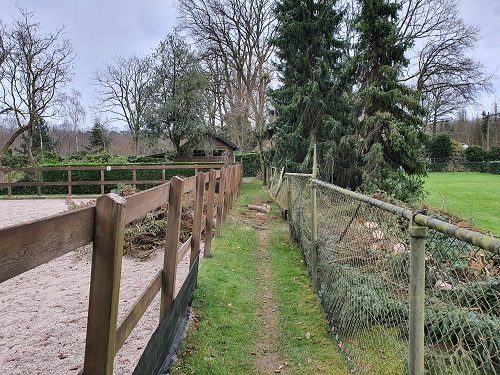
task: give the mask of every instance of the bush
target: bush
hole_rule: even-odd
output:
[[[467,161],[472,162],[481,162],[487,160],[488,156],[488,152],[481,147],[479,146],[471,146],[466,149],[465,153]]]
[[[236,162],[242,164],[243,176],[246,177],[256,177],[260,170],[260,161],[258,153],[250,153],[246,154],[236,154]]]
[[[451,138],[445,134],[440,134],[438,135],[430,136],[426,144],[426,148],[428,152],[430,157],[437,159],[438,162],[440,159],[447,158],[451,157],[453,152],[453,146]]]
[[[500,146],[496,146],[498,147],[492,147],[488,152],[488,160],[493,161],[500,161]]]
[[[488,162],[486,166],[486,173],[495,174],[500,174],[500,161],[495,161],[493,162]]]
[[[33,195],[37,194],[37,187],[35,186],[16,186],[12,187],[12,194],[15,195]],[[23,173],[22,177],[17,180],[17,182],[35,182],[37,181],[35,177],[32,173]]]

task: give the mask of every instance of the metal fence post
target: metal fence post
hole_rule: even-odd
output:
[[[318,292],[317,283],[317,205],[316,200],[317,186],[316,182],[317,172],[317,165],[316,144],[314,144],[313,165],[313,170],[311,182],[311,220],[312,242],[311,250],[312,252],[311,257],[312,288],[314,292]]]
[[[425,239],[427,235],[427,227],[419,225],[414,221],[414,217],[419,212],[414,212],[411,219],[409,228],[410,236],[410,274],[409,297],[410,298],[409,307],[409,375],[424,375],[424,313],[425,291]]]

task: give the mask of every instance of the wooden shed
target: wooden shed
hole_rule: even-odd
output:
[[[235,152],[239,147],[225,138],[220,136],[208,136],[205,141],[200,144],[188,154],[184,154],[178,155],[175,159],[176,162],[220,162],[235,163]]]

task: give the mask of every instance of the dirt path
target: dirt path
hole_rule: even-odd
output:
[[[258,313],[262,328],[259,333],[259,337],[260,341],[256,343],[257,351],[256,362],[256,366],[258,373],[266,374],[275,372],[284,373],[283,369],[283,362],[278,353],[279,347],[278,327],[279,325],[278,306],[275,301],[272,284],[272,271],[269,262],[268,235],[268,224],[264,221],[257,227],[258,233],[258,251],[257,255],[259,261],[258,265],[259,273],[258,281],[261,286],[261,292],[259,297],[261,309]]]
[[[0,284],[0,375],[46,374],[77,374],[82,367],[84,354],[91,265],[91,253],[80,249],[65,255]],[[163,251],[157,251],[155,255],[144,261],[123,257],[119,310],[119,323],[163,264]],[[114,367],[114,374],[131,374],[151,335],[158,324],[159,316],[159,299],[158,295],[115,358]],[[40,219],[66,210],[67,206],[65,199],[39,199],[35,200],[0,200],[0,228],[29,221]],[[177,292],[188,273],[189,257],[185,258],[179,265],[177,276]]]

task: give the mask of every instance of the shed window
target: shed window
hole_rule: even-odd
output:
[[[193,156],[197,157],[204,156],[206,155],[204,150],[193,150]]]
[[[222,149],[214,149],[212,153],[213,156],[216,157],[222,157],[224,154],[224,150]]]

